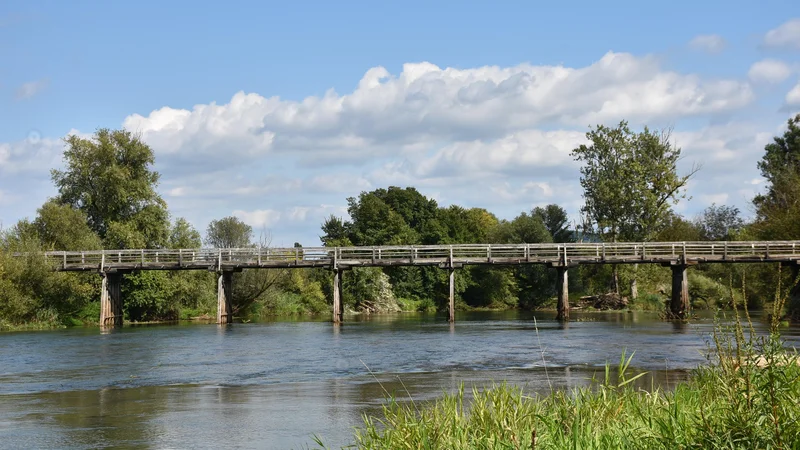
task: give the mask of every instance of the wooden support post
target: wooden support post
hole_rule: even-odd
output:
[[[568,273],[568,268],[565,266],[556,267],[558,275],[558,291],[557,314],[557,320],[562,321],[569,321],[569,311],[570,307],[569,304]]]
[[[689,308],[689,304],[688,283],[686,269],[687,271],[687,266],[682,264],[671,265],[672,273],[672,289],[670,311],[674,317],[683,319],[686,315]]]
[[[448,270],[449,270],[449,317],[448,321],[453,324],[455,321],[454,312],[455,314],[455,281],[454,277],[455,273],[455,268],[451,266]]]
[[[217,322],[219,324],[228,324],[233,322],[233,316],[231,300],[232,298],[232,281],[233,271],[223,271],[218,273],[218,283],[217,287],[218,299]]]
[[[102,279],[101,294],[101,302],[100,323],[101,327],[119,327],[123,325],[123,311],[121,293],[121,286],[122,274],[115,272],[101,272]]]
[[[333,292],[333,323],[338,324],[342,322],[343,316],[342,293],[342,285],[343,271],[338,268],[334,269]]]

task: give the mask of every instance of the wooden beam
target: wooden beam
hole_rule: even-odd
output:
[[[687,272],[687,266],[682,264],[679,264],[671,266],[672,274],[672,291],[671,296],[670,311],[673,317],[682,319],[686,317],[689,309],[689,301]]]
[[[100,323],[101,327],[121,327],[123,324],[123,306],[121,294],[121,287],[122,273],[116,272],[101,272],[102,279],[101,288],[101,301]]]
[[[448,310],[449,314],[448,322],[453,323],[455,322],[454,312],[455,314],[455,285],[454,287],[455,281],[454,277],[455,275],[455,268],[451,266],[448,270],[449,270],[449,306]]]
[[[223,271],[218,274],[217,292],[218,296],[217,323],[220,324],[228,324],[233,322],[233,316],[231,300],[232,300],[232,293],[233,271]]]
[[[556,267],[558,275],[557,280],[558,286],[557,315],[557,320],[562,321],[569,321],[569,311],[570,307],[569,302],[568,275],[568,266]]]
[[[342,294],[342,286],[343,270],[338,268],[333,270],[334,274],[333,283],[333,318],[332,316],[333,323],[338,324],[342,322],[343,317]]]

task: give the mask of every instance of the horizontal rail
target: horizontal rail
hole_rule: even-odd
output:
[[[270,248],[266,247],[238,248],[158,249],[71,251],[56,251],[42,253],[46,260],[60,271],[111,270],[155,270],[255,268],[286,267],[335,267],[413,265],[509,264],[540,263],[555,265],[606,263],[659,263],[682,264],[704,262],[792,262],[800,260],[800,241],[751,241],[721,242],[636,242],[602,243],[504,244],[415,245],[397,246],[323,247]]]

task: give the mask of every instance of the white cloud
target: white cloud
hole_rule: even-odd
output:
[[[275,237],[274,245],[315,244],[322,221],[330,214],[346,216],[346,198],[367,190],[393,185],[417,187],[424,195],[436,196],[441,203],[485,208],[506,219],[537,206],[556,202],[575,214],[582,203],[578,167],[569,152],[584,141],[589,125],[629,120],[634,128],[646,123],[655,127],[681,120],[689,131],[675,134],[689,161],[704,160],[707,166],[689,194],[700,196],[731,192],[729,201],[741,201],[737,192],[758,175],[754,163],[770,136],[754,126],[740,123],[702,127],[707,121],[724,123],[728,113],[741,109],[754,99],[747,81],[712,79],[662,69],[657,58],[610,52],[588,67],[541,66],[483,67],[468,69],[441,68],[428,63],[406,64],[398,75],[379,67],[368,70],[353,91],[343,95],[333,92],[296,101],[239,92],[228,103],[199,105],[187,110],[164,107],[147,114],[127,116],[124,127],[139,132],[156,153],[156,169],[162,174],[160,187],[174,216],[184,216],[202,230],[209,221],[233,214],[260,231],[267,227]],[[56,139],[36,139],[0,145],[0,189],[20,195],[11,207],[2,207],[0,220],[28,215],[45,200],[44,188],[52,189],[48,169],[59,166],[63,143]],[[12,180],[24,180],[21,188]]]
[[[226,104],[197,105],[191,111],[164,107],[145,116],[134,114],[125,119],[124,127],[140,132],[161,157],[180,160],[187,169],[203,163],[217,165],[222,160],[244,164],[271,154],[302,155],[301,164],[311,167],[327,167],[333,164],[363,164],[365,158],[393,154],[402,149],[413,152],[421,144],[496,139],[511,133],[541,126],[580,126],[626,119],[634,123],[722,113],[743,107],[754,99],[749,84],[734,80],[705,80],[700,77],[662,70],[656,58],[609,52],[593,64],[580,68],[522,65],[511,67],[484,66],[472,69],[441,68],[429,63],[406,64],[396,77],[380,66],[368,70],[352,93],[343,96],[329,90],[323,97],[309,97],[299,102],[239,92]]]
[[[758,83],[779,83],[785,80],[791,75],[792,71],[788,64],[782,61],[773,59],[764,59],[753,64],[748,71],[748,78],[752,81]]]
[[[27,139],[10,143],[0,143],[0,174],[12,175],[21,173],[32,174],[48,174],[50,169],[61,165],[61,160],[64,144],[61,139],[41,138]]]
[[[414,175],[423,177],[440,176],[449,176],[453,177],[472,176],[478,174],[489,175],[499,172],[508,172],[532,174],[541,174],[576,167],[570,154],[571,150],[586,141],[585,132],[571,131],[554,131],[526,130],[491,141],[458,142],[445,147],[431,157],[411,164],[409,168]]]
[[[786,94],[785,101],[786,105],[791,106],[800,106],[800,81]]]
[[[800,18],[792,18],[778,27],[767,32],[763,40],[763,44],[768,47],[777,48],[786,48],[800,50]]]
[[[717,193],[713,194],[703,194],[698,197],[704,203],[710,205],[710,204],[725,205],[729,198],[729,194],[725,193]]]
[[[697,51],[701,51],[706,53],[713,54],[719,53],[723,51],[726,45],[726,42],[723,37],[713,34],[708,35],[699,35],[692,39],[689,43],[690,48]]]
[[[49,81],[45,79],[27,82],[18,87],[15,93],[15,98],[18,100],[22,100],[31,98],[47,88]]]
[[[252,210],[254,211],[237,210],[233,211],[233,215],[252,227],[257,230],[265,227],[269,227],[275,224],[281,218],[281,213],[278,211],[268,209],[264,210]]]

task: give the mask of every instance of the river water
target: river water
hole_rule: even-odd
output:
[[[709,317],[684,324],[660,321],[656,315],[636,312],[574,314],[569,324],[555,323],[552,313],[538,314],[507,312],[459,314],[455,326],[443,321],[441,316],[414,314],[382,315],[352,319],[337,328],[327,321],[280,321],[222,326],[207,324],[129,326],[109,332],[94,328],[0,334],[0,448],[314,448],[314,434],[334,449],[352,442],[353,428],[362,424],[362,414],[378,414],[387,394],[420,402],[456,390],[462,382],[467,389],[508,381],[534,393],[589,384],[593,374],[602,377],[604,363],[616,364],[624,350],[635,351],[632,366],[649,374],[638,381],[643,387],[671,385],[686,378],[687,371],[707,361],[708,345],[714,322]],[[784,338],[792,345],[800,344],[800,328],[784,329]],[[756,320],[756,328],[762,332],[767,326]]]

